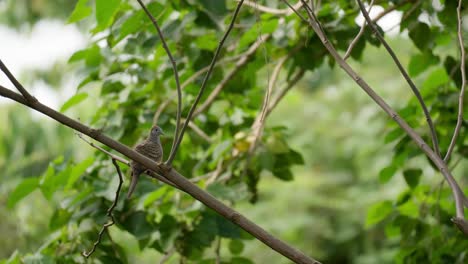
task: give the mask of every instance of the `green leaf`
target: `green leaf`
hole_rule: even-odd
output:
[[[414,218],[419,218],[419,208],[415,203],[410,200],[407,201],[407,202],[402,205],[398,206],[398,211],[403,215]]]
[[[171,245],[177,237],[180,231],[178,222],[177,221],[172,215],[166,214],[165,214],[162,219],[160,223],[158,224],[158,228],[161,235],[160,242],[163,250],[167,250]]]
[[[448,82],[449,81],[449,77],[444,69],[440,68],[431,72],[430,74],[423,83],[422,88],[422,94],[425,95],[429,94],[429,93],[434,91],[435,89],[436,88]]]
[[[88,0],[79,0],[76,5],[75,8],[72,13],[68,19],[67,23],[74,23],[83,19],[89,16],[92,12],[92,8],[88,6],[87,7]]]
[[[64,112],[73,106],[74,106],[85,100],[88,96],[88,94],[86,93],[78,93],[73,96],[63,104],[64,105],[60,108],[60,112]]]
[[[242,241],[238,240],[230,240],[228,247],[230,252],[234,255],[238,255],[243,252],[244,247],[244,243]]]
[[[67,224],[70,219],[72,215],[71,213],[64,209],[57,209],[53,214],[50,220],[49,227],[51,230],[55,230]]]
[[[137,211],[132,214],[128,216],[122,224],[122,225],[126,230],[132,234],[139,240],[141,240],[150,237],[154,228],[152,223],[148,221],[147,217],[148,217],[147,213],[142,211]]]
[[[73,167],[69,176],[68,175],[68,180],[66,185],[66,189],[70,189],[79,178],[86,170],[88,167],[92,165],[94,161],[94,157],[88,157],[90,158],[86,159]]]
[[[201,36],[195,40],[195,43],[199,49],[204,50],[212,51],[213,50],[217,47],[219,42],[218,38],[215,33],[211,32],[207,34]]]
[[[384,139],[384,143],[389,143],[399,138],[404,135],[404,130],[399,127],[396,128],[391,131],[392,132],[387,133]]]
[[[22,181],[12,192],[8,197],[7,207],[12,208],[16,205],[17,201],[18,202],[36,189],[39,185],[39,178],[35,177],[33,178],[27,178]]]
[[[114,15],[117,11],[120,4],[121,0],[96,0],[95,4],[96,8],[96,16],[97,26],[94,32],[98,32],[106,28],[111,22]]]
[[[260,28],[256,26],[251,27],[248,31],[244,33],[239,42],[238,50],[242,50],[258,39],[258,36],[261,32],[261,34],[265,34],[272,33],[276,28],[278,24],[278,20],[276,19],[271,19],[267,21],[262,21],[261,26],[261,28]]]
[[[383,220],[392,212],[393,208],[392,203],[389,201],[383,201],[375,204],[370,207],[367,212],[367,216],[366,220],[365,225],[366,228],[370,227],[382,221]]]
[[[439,62],[438,57],[435,56],[429,52],[423,52],[425,53],[413,55],[410,60],[408,68],[409,75],[412,77],[415,77],[429,68],[429,66],[437,64]]]
[[[291,165],[292,164],[302,165],[304,164],[304,160],[301,153],[298,152],[291,149],[287,157]]]
[[[282,180],[286,181],[290,181],[294,179],[294,178],[287,164],[281,163],[279,160],[276,165],[272,172],[274,176]]]
[[[218,16],[222,16],[226,14],[228,11],[226,7],[226,1],[222,0],[198,0],[198,1],[202,6],[205,10],[213,14]]]
[[[117,42],[123,39],[130,34],[134,33],[141,29],[145,22],[144,18],[146,18],[142,12],[136,12],[136,13],[129,17],[122,25],[120,29],[120,33]]]
[[[415,188],[418,184],[419,183],[422,172],[422,170],[420,169],[408,169],[404,171],[403,170],[403,175],[406,182],[411,189]]]
[[[396,172],[397,171],[397,167],[396,167],[392,164],[391,164],[380,171],[379,176],[379,180],[381,183],[385,183],[389,181],[393,176]]]
[[[432,36],[431,34],[431,30],[427,24],[423,22],[419,23],[409,31],[409,35],[413,42],[419,49],[423,51],[432,48],[433,44]]]

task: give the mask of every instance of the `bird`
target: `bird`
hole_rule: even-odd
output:
[[[164,135],[163,130],[159,126],[155,125],[151,129],[149,136],[143,141],[134,147],[134,150],[139,153],[157,162],[161,162],[163,158],[163,149],[160,140],[160,135]],[[131,181],[129,189],[127,196],[127,199],[130,198],[137,184],[140,174],[146,171],[147,168],[141,164],[132,160],[130,163],[131,173]]]

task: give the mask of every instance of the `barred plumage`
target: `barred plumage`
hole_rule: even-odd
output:
[[[161,162],[163,158],[163,150],[160,142],[159,135],[163,134],[162,130],[157,126],[153,126],[151,130],[150,134],[146,140],[138,144],[134,149],[136,151],[141,154],[146,156],[151,159],[157,162]],[[130,198],[135,188],[139,178],[140,174],[144,172],[146,169],[144,166],[132,160],[130,164],[131,170],[131,181],[127,198]]]

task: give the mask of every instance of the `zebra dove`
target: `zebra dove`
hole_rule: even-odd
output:
[[[164,134],[161,128],[156,125],[152,127],[150,134],[147,139],[137,145],[134,149],[137,152],[157,162],[161,162],[163,158],[163,151],[160,140],[159,136]],[[140,174],[146,170],[146,167],[132,160],[130,164],[131,170],[131,181],[128,193],[126,198],[130,198],[137,184]]]

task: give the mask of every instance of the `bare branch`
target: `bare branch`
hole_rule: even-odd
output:
[[[22,95],[28,102],[28,103],[32,104],[38,101],[35,97],[30,94],[14,76],[9,70],[5,64],[3,63],[1,59],[0,60],[0,70],[4,72],[4,73],[7,77],[18,90]]]
[[[429,127],[434,150],[436,154],[440,156],[440,152],[438,144],[437,133],[428,109],[418,89],[412,80],[407,73],[394,52],[385,40],[374,24],[361,1],[362,0],[357,0],[358,3],[364,17],[372,30],[381,43],[383,44],[387,51],[394,61],[403,76],[411,88],[423,110],[427,122]]]
[[[356,44],[365,31],[366,23],[367,23],[365,20],[364,22],[360,29],[358,33],[352,41],[349,46],[343,58],[345,60],[347,60]],[[371,2],[369,6],[368,12],[370,12],[374,4],[374,0],[371,0]]]
[[[210,208],[255,237],[274,250],[296,263],[304,264],[319,263],[318,261],[308,257],[284,242],[273,236],[238,212],[224,204],[188,180],[173,168],[163,164],[159,164],[143,155],[101,133],[99,130],[93,129],[50,108],[40,102],[30,105],[26,99],[20,95],[0,85],[0,96],[8,98],[46,115],[60,123],[84,134],[96,140],[144,166],[149,169],[162,175],[178,186],[184,191],[205,205]]]
[[[365,82],[339,54],[328,39],[319,25],[319,21],[315,18],[311,16],[311,21],[307,21],[309,25],[316,33],[325,47],[344,71],[371,97],[374,101],[378,105],[398,124],[417,145],[434,163],[444,176],[452,191],[455,202],[456,213],[457,222],[464,221],[464,207],[463,203],[466,198],[463,192],[457,182],[453,177],[450,171],[445,163],[438,154],[434,152],[420,136],[404,120]],[[461,231],[465,231],[458,225],[457,225]]]
[[[448,162],[455,146],[463,121],[463,112],[464,96],[466,84],[465,61],[465,51],[462,30],[462,18],[461,14],[462,0],[459,0],[457,10],[458,30],[457,34],[458,36],[458,40],[460,48],[460,62],[461,60],[460,69],[462,81],[459,97],[457,121],[453,136],[449,145],[448,150],[444,159],[445,162]],[[456,224],[459,222],[455,222]]]
[[[163,47],[167,54],[171,63],[173,70],[176,84],[177,94],[177,103],[176,124],[176,128],[171,149],[171,154],[176,146],[180,132],[180,123],[182,107],[182,94],[179,76],[176,63],[168,47],[163,34],[156,20],[146,7],[142,0],[137,0],[140,5],[148,17],[149,17],[157,31],[162,43]]]
[[[193,104],[190,109],[186,120],[180,132],[180,134],[177,138],[177,142],[174,144],[167,161],[164,163],[170,167],[177,151],[178,147],[179,147],[188,124],[191,120],[193,114],[197,106],[197,105],[201,98],[205,89],[209,78],[212,72],[218,56],[221,50],[224,43],[232,29],[235,21],[242,5],[245,0],[241,0],[238,4],[234,13],[230,24],[228,28],[220,42],[216,50],[211,63],[208,71],[204,78],[199,92]]]
[[[119,183],[116,191],[114,200],[110,208],[108,209],[107,214],[110,220],[111,221],[103,225],[98,235],[98,238],[93,245],[92,249],[90,251],[86,252],[86,251],[82,252],[82,255],[87,258],[95,252],[96,248],[101,242],[102,237],[104,232],[111,226],[114,225],[115,221],[113,214],[113,211],[117,204],[121,189],[123,181],[123,179],[121,171],[119,166],[117,163],[116,159],[112,159],[112,163],[113,163],[115,167],[119,177]]]

